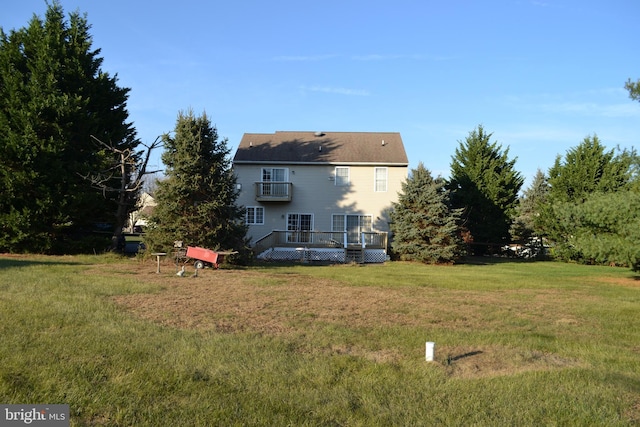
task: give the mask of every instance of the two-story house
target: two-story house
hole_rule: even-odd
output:
[[[236,202],[246,208],[245,218],[251,243],[259,258],[286,260],[297,260],[383,262],[386,258],[389,211],[399,192],[408,172],[407,156],[399,133],[363,132],[303,132],[279,131],[271,134],[245,133],[233,160],[233,167],[241,194]]]

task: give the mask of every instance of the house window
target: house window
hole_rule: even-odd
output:
[[[245,223],[248,225],[264,225],[264,207],[248,206],[246,209]]]
[[[376,167],[374,171],[374,192],[387,192],[388,174],[388,168],[384,167]]]
[[[343,245],[346,244],[345,237],[345,215],[341,214],[333,214],[332,217],[332,235],[331,239],[336,242],[338,242]]]
[[[262,168],[262,182],[285,182],[287,178],[287,168]]]
[[[310,243],[312,240],[311,230],[313,229],[313,218],[312,214],[307,214],[291,213],[287,215],[287,241],[291,243]]]
[[[287,196],[288,186],[284,185],[288,178],[288,169],[284,168],[262,168],[261,191],[260,195],[269,196]]]
[[[363,232],[372,232],[372,215],[364,215],[334,214],[332,217],[332,232],[334,232],[334,240],[341,241],[346,237],[346,244],[361,244],[361,236]],[[338,233],[340,233],[342,237],[338,238]]]
[[[335,170],[335,185],[338,186],[344,186],[349,185],[349,167],[336,167]]]

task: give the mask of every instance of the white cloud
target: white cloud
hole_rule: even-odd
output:
[[[332,54],[320,54],[316,55],[288,55],[278,56],[273,58],[274,61],[297,62],[303,62],[322,61],[332,59],[337,57],[340,55]]]
[[[576,116],[589,117],[624,118],[640,117],[640,109],[636,102],[626,102],[624,90],[620,88],[604,88],[580,92],[559,94],[541,94],[533,96],[506,96],[502,98],[502,102],[513,108],[529,111],[533,111],[548,114],[560,114]],[[619,101],[625,98],[625,102]]]
[[[357,61],[383,61],[403,59],[414,60],[423,60],[440,61],[452,59],[454,57],[437,56],[421,54],[367,54],[363,55],[355,55],[351,56],[351,59]]]
[[[385,61],[405,59],[408,60],[419,60],[442,61],[453,59],[455,57],[449,56],[440,56],[420,54],[380,54],[374,53],[372,54],[355,54],[348,56],[336,54],[299,55],[285,55],[277,56],[272,58],[273,61],[292,62],[307,62],[322,61],[339,58],[346,57],[351,60],[356,61]]]
[[[368,54],[364,55],[355,55],[351,57],[353,60],[362,61],[376,61],[391,60],[398,59],[403,57],[403,55],[393,55],[373,54]]]
[[[546,112],[568,114],[577,114],[587,116],[595,116],[616,118],[635,117],[640,117],[640,108],[632,103],[618,104],[600,104],[593,102],[563,102],[565,103],[546,104],[542,104],[533,107]]]
[[[582,131],[567,127],[568,128],[555,127],[542,125],[533,127],[524,125],[520,126],[518,130],[508,130],[494,133],[494,136],[498,139],[500,143],[507,145],[525,144],[546,142],[556,144],[561,142],[570,143],[578,143],[587,135]]]
[[[358,89],[352,89],[339,87],[325,86],[319,86],[315,86],[301,88],[307,91],[328,93],[344,95],[353,96],[369,96],[370,92],[366,90]]]

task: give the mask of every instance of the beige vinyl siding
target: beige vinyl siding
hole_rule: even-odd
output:
[[[333,214],[348,214],[371,215],[374,231],[388,231],[388,211],[400,192],[402,182],[407,178],[407,166],[367,165],[349,166],[349,184],[344,186],[335,186],[335,169],[337,165],[301,165],[292,164],[286,165],[256,165],[236,164],[234,170],[242,187],[237,203],[243,206],[264,206],[264,225],[250,225],[248,234],[253,242],[275,230],[287,230],[287,214],[296,213],[312,214],[314,231],[331,231],[331,219]],[[261,181],[262,167],[288,167],[288,179],[293,185],[291,202],[256,202],[255,197],[255,182]],[[375,166],[387,168],[387,192],[375,191]]]

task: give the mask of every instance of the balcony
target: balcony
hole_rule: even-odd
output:
[[[291,201],[292,193],[292,182],[255,182],[256,196],[256,201],[263,202],[287,202]]]

